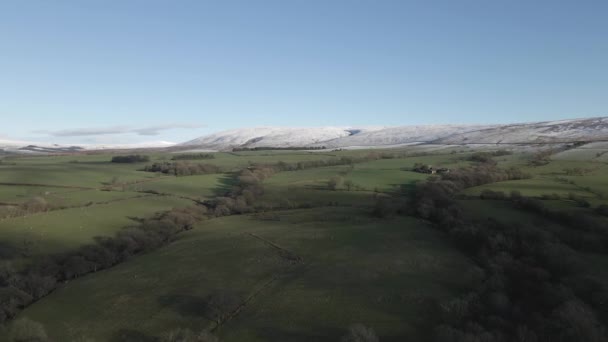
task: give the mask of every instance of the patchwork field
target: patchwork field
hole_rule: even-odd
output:
[[[25,318],[40,323],[52,341],[159,341],[158,337],[177,328],[211,332],[223,341],[337,341],[357,322],[371,328],[381,341],[431,341],[437,325],[446,323],[445,304],[476,290],[487,272],[477,256],[455,242],[455,235],[438,228],[437,220],[411,198],[422,184],[442,177],[413,171],[416,164],[474,172],[480,163],[471,159],[474,148],[453,145],[443,149],[415,146],[393,150],[309,151],[255,151],[213,154],[213,159],[185,161],[194,164],[212,164],[220,167],[219,173],[182,176],[140,171],[153,162],[172,162],[173,153],[150,153],[150,163],[111,163],[112,154],[5,157],[0,164],[0,258],[9,269],[24,270],[51,255],[67,253],[94,242],[94,237],[112,237],[126,227],[133,227],[156,214],[179,208],[203,208],[204,218],[162,244],[129,257],[111,267],[60,282],[52,292],[18,310],[0,329],[0,340],[12,341],[13,324]],[[535,226],[564,240],[588,264],[580,268],[608,287],[608,274],[602,270],[608,259],[602,248],[602,228],[579,231],[539,211],[523,210],[508,195],[513,191],[537,200],[548,210],[587,215],[600,222],[606,222],[596,209],[608,202],[608,164],[595,155],[606,151],[603,146],[593,146],[593,154],[575,149],[550,155],[544,162],[535,164],[536,154],[527,150],[494,157],[483,167],[516,168],[530,176],[522,179],[486,183],[464,189],[455,196],[464,221],[479,222],[497,221],[510,227]],[[342,157],[356,157],[358,162],[327,166],[321,163],[294,171],[277,171],[263,177],[253,173],[258,165],[336,160]],[[255,184],[247,198],[243,195],[243,175]],[[489,190],[505,193],[504,199],[480,199]],[[8,290],[0,293],[0,305],[10,305]],[[217,208],[217,197],[238,209]],[[3,289],[10,289],[10,281],[0,276]],[[392,153],[392,157],[378,158],[380,152]]]

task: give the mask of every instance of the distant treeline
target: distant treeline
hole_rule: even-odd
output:
[[[411,214],[431,221],[448,234],[459,248],[473,259],[479,266],[481,279],[470,292],[446,302],[435,304],[434,315],[442,320],[434,332],[436,341],[464,342],[471,341],[499,342],[506,341],[607,341],[605,323],[608,319],[608,288],[586,265],[588,258],[576,251],[608,253],[608,229],[604,220],[597,220],[592,212],[570,213],[546,208],[540,200],[527,198],[514,191],[508,198],[519,209],[535,212],[557,224],[558,229],[527,222],[504,224],[492,219],[478,221],[468,220],[455,196],[464,188],[498,180],[515,179],[524,176],[519,170],[484,169],[472,169],[452,173],[418,184],[406,208]]]
[[[222,172],[221,168],[217,166],[212,164],[190,163],[186,161],[180,161],[176,162],[160,162],[145,166],[142,171],[151,172],[159,172],[172,175],[179,176],[183,176],[198,175],[219,173]]]
[[[403,154],[382,152],[371,152],[363,156],[344,156],[337,158],[336,157],[327,159],[306,161],[302,161],[294,163],[287,163],[280,160],[278,163],[269,165],[276,169],[276,171],[294,171],[322,167],[344,165],[350,165],[382,159],[391,159],[403,157]]]
[[[504,156],[513,154],[513,152],[504,149],[500,149],[500,150],[489,152],[476,152],[469,156],[468,160],[477,162],[486,163],[493,163],[493,157]]]
[[[293,147],[254,147],[250,148],[246,147],[241,147],[233,148],[232,150],[233,152],[252,151],[277,150],[322,150],[327,148],[325,146],[315,147],[307,147],[303,146],[299,147],[295,147],[291,146]]]
[[[294,171],[322,167],[346,165],[382,159],[389,159],[403,157],[403,154],[380,152],[371,152],[363,156],[344,156],[337,158],[322,159],[318,160],[302,161],[294,163],[287,163],[282,161],[272,164],[252,164],[250,168],[272,168],[274,172],[287,171]],[[158,172],[178,176],[183,176],[208,174],[228,172],[229,171],[212,164],[190,163],[187,161],[179,161],[175,162],[159,162],[145,166],[142,170],[148,172]]]
[[[487,184],[492,183],[510,180],[518,180],[531,178],[531,175],[516,168],[501,169],[493,165],[481,164],[472,168],[464,168],[453,170],[449,173],[442,174],[441,180],[452,182],[456,186],[461,189]]]
[[[188,154],[179,154],[175,155],[170,159],[173,160],[195,160],[210,159],[214,159],[216,155],[209,153],[192,153]]]
[[[128,155],[116,156],[112,157],[111,162],[116,163],[130,163],[149,162],[151,157],[144,155],[134,154],[136,155]]]

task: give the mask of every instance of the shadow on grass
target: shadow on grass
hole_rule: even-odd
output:
[[[169,307],[178,313],[183,316],[192,316],[205,317],[208,312],[207,306],[207,301],[203,298],[195,296],[190,295],[172,294],[161,296],[158,299],[159,304],[165,307]]]
[[[237,294],[229,290],[217,290],[212,292],[204,298],[190,295],[174,294],[165,295],[158,298],[158,302],[163,306],[173,309],[180,315],[185,316],[203,317],[209,320],[216,321],[237,307],[242,302],[243,298]]]
[[[218,181],[220,185],[213,190],[213,194],[216,196],[226,196],[227,193],[231,191],[233,187],[237,184],[237,179],[236,181],[237,173],[232,172],[234,173],[228,173],[221,175],[223,176],[218,179]]]
[[[20,255],[21,251],[21,249],[9,243],[4,241],[0,241],[0,260],[8,260],[13,259]]]

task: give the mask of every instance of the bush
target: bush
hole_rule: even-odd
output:
[[[491,154],[487,152],[479,152],[472,154],[469,158],[470,161],[478,162],[483,163],[494,163],[494,161]]]
[[[15,316],[22,308],[31,303],[33,299],[32,296],[17,288],[12,286],[8,286],[0,288],[0,322],[3,322]]]
[[[49,206],[47,202],[43,197],[38,197],[38,196],[32,198],[21,205],[22,209],[28,212],[32,213],[45,211],[49,209]]]
[[[333,190],[337,190],[341,185],[343,181],[343,179],[342,178],[338,176],[334,176],[329,179],[327,183],[328,189]]]
[[[137,155],[130,155],[116,156],[112,157],[111,162],[116,163],[131,163],[146,162],[150,161],[150,157],[149,156],[141,155],[135,154]]]
[[[384,218],[389,216],[395,213],[397,211],[396,210],[391,204],[392,199],[390,198],[380,197],[376,199],[376,201],[374,207],[372,211],[372,216],[379,218]]]
[[[343,184],[347,191],[350,191],[356,187],[356,184],[351,180],[345,180]]]

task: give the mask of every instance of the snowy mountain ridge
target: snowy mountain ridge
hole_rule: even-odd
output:
[[[377,147],[416,143],[447,144],[529,144],[608,140],[608,117],[591,118],[527,123],[482,125],[424,125],[389,127],[322,127],[302,128],[280,127],[262,127],[237,129],[219,132],[204,136],[178,145],[182,147],[200,148],[218,150],[227,150],[233,148],[278,147],[319,147],[324,146],[328,148],[368,147]]]
[[[213,133],[179,144],[163,141],[159,141],[130,144],[102,144],[64,145],[0,139],[0,151],[19,153],[65,153],[89,150],[118,149],[167,148],[177,150],[223,151],[239,148],[273,147],[278,148],[300,147],[351,148],[385,148],[414,144],[457,145],[492,144],[518,144],[525,145],[559,143],[568,143],[576,141],[608,141],[608,117],[591,118],[525,123],[482,125],[454,124],[440,125],[382,126],[361,126],[293,127],[259,127],[235,129]]]

